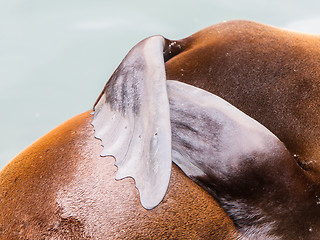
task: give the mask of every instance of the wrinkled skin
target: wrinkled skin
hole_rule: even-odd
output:
[[[37,141],[11,161],[0,173],[0,239],[84,239],[88,238],[99,239],[170,239],[235,239],[238,235],[236,227],[214,198],[188,178],[174,165],[168,191],[162,203],[151,211],[142,208],[132,178],[119,181],[114,180],[116,169],[113,158],[99,156],[102,149],[100,141],[94,138],[94,131],[91,125],[92,117],[88,112],[71,119]],[[319,145],[320,99],[320,69],[320,37],[293,33],[250,22],[235,21],[212,26],[178,42],[166,59],[167,79],[185,82],[209,91],[223,98],[271,130],[285,145],[305,173],[301,181],[307,182],[314,193],[319,190],[320,149]],[[315,209],[312,216],[312,235],[303,231],[294,236],[303,239],[317,239],[320,227],[316,221],[319,211]],[[292,239],[290,225],[286,225],[278,229],[280,238]],[[296,199],[294,204],[301,200],[307,207],[310,196],[301,194],[301,198]],[[269,209],[271,213],[278,209]],[[245,222],[249,225],[255,222]],[[292,206],[287,207],[293,211]]]

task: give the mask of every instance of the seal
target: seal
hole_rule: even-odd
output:
[[[50,238],[149,238],[248,239],[318,239],[320,235],[319,208],[319,148],[317,144],[319,137],[319,65],[320,37],[291,32],[260,24],[244,21],[232,21],[207,28],[185,39],[173,41],[157,36],[145,39],[132,49],[111,77],[94,106],[94,117],[87,112],[72,119],[58,127],[32,145],[10,162],[0,173],[0,237],[10,239],[22,236],[33,239]],[[130,176],[134,179],[114,180]]]

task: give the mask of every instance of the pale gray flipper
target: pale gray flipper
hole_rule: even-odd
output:
[[[121,179],[127,177],[133,177],[140,194],[140,199],[144,208],[150,209],[158,205],[165,195],[169,182],[171,171],[171,133],[169,109],[169,105],[166,86],[166,79],[163,54],[163,50],[165,42],[164,38],[158,36],[154,36],[142,41],[138,44],[130,51],[108,82],[99,99],[95,107],[94,119],[92,123],[95,129],[95,136],[102,140],[102,144],[104,148],[100,156],[114,156],[116,160],[115,165],[119,168],[115,179]]]
[[[243,165],[246,159],[254,158],[258,155],[272,155],[274,150],[282,147],[283,145],[275,135],[262,125],[242,112],[238,109],[221,98],[208,92],[190,85],[175,81],[167,81],[167,85],[170,104],[172,135],[172,156],[173,160],[184,172],[188,176],[199,183],[199,179],[203,177],[207,179],[211,177],[220,181],[227,181],[236,178],[241,170],[246,168]],[[200,183],[205,189],[206,185]],[[263,158],[257,157],[258,161]]]

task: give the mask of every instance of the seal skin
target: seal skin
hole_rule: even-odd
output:
[[[233,177],[226,182],[209,175],[203,178],[198,176],[194,180],[207,191],[201,188],[173,165],[168,191],[163,201],[154,209],[146,210],[140,204],[137,190],[132,179],[114,180],[116,170],[112,157],[99,157],[102,148],[99,140],[95,139],[90,112],[82,114],[61,125],[40,139],[12,160],[0,173],[0,239],[151,239],[234,239],[238,238],[261,239],[319,239],[320,232],[319,187],[319,136],[320,104],[319,87],[320,37],[295,33],[255,23],[242,21],[233,21],[212,26],[184,39],[177,41],[166,40],[164,55],[167,79],[184,82],[218,95],[272,131],[284,144],[274,158],[259,156],[263,164],[242,164],[239,172],[235,171]]]

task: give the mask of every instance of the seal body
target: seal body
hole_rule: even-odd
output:
[[[222,187],[223,196],[219,200],[240,230],[244,231],[250,231],[250,222],[256,222],[271,217],[267,222],[263,221],[256,225],[264,227],[252,231],[262,231],[269,228],[266,235],[255,236],[264,239],[268,236],[275,238],[291,239],[295,238],[304,239],[315,239],[319,238],[319,192],[320,147],[318,143],[320,136],[320,37],[281,30],[276,28],[245,21],[233,21],[212,26],[182,40],[174,42],[172,46],[173,55],[169,54],[166,66],[167,79],[178,80],[204,89],[221,97],[266,127],[282,141],[289,153],[271,157],[259,167],[244,161],[241,167],[241,172],[235,172],[233,176],[235,181],[229,180],[223,183],[216,179],[217,175],[193,178],[214,195],[219,194],[218,186]],[[244,220],[237,214],[244,211],[249,218],[254,215],[255,220]],[[263,225],[264,222],[276,223],[277,227],[273,227],[269,224]],[[227,201],[225,196],[232,196],[231,192],[236,195]],[[254,212],[258,209],[262,210],[263,214]],[[269,190],[271,186],[278,191]],[[300,166],[294,166],[293,160]],[[239,182],[243,182],[243,187],[239,186]],[[258,208],[259,203],[265,204]],[[250,198],[250,204],[245,203]],[[290,156],[292,160],[285,160]]]
[[[237,165],[217,161],[211,164],[205,176],[188,175],[203,188],[185,176],[177,166],[173,165],[167,194],[158,206],[150,210],[143,209],[139,201],[139,195],[132,179],[115,180],[116,170],[113,157],[101,157],[101,142],[94,138],[94,131],[91,125],[92,117],[89,112],[81,114],[58,127],[37,141],[11,161],[0,173],[0,237],[4,239],[44,239],[48,238],[77,239],[151,239],[189,238],[194,239],[234,239],[238,238],[261,239],[319,239],[320,233],[319,210],[320,182],[320,149],[319,145],[320,103],[320,37],[300,34],[246,21],[234,21],[211,26],[185,39],[175,41],[165,40],[164,55],[166,79],[180,81],[202,89],[221,97],[270,130],[279,140],[271,140],[278,147],[276,152],[264,151],[240,157]],[[188,122],[175,122],[176,126],[192,131]],[[233,173],[226,177],[221,175],[222,167],[225,173]],[[183,146],[192,152],[192,144]]]
[[[175,165],[173,168],[168,192],[162,203],[154,209],[148,211],[142,207],[139,200],[139,195],[132,179],[128,178],[120,181],[115,180],[116,169],[113,157],[99,157],[102,149],[100,141],[94,138],[94,131],[92,125],[92,115],[86,112],[69,120],[38,140],[12,160],[0,173],[0,239],[151,239],[183,239],[187,238],[200,239],[235,239],[236,231],[232,222],[211,196],[187,177]]]

